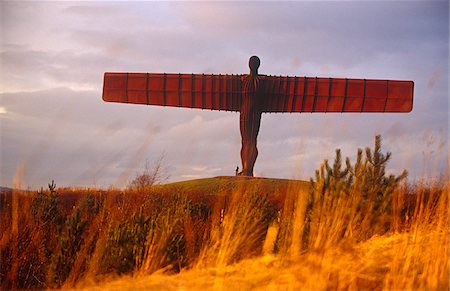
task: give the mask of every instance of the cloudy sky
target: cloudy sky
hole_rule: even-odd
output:
[[[344,155],[354,158],[358,147],[371,146],[376,133],[384,138],[384,149],[393,153],[388,172],[398,173],[408,168],[411,178],[438,175],[448,167],[449,105],[449,1],[317,2],[235,2],[217,3],[175,2],[11,2],[1,1],[1,76],[0,80],[1,172],[0,186],[12,186],[15,178],[24,187],[39,188],[54,179],[59,186],[123,186],[143,169],[146,159],[151,164],[162,155],[166,173],[171,181],[233,174],[240,161],[239,115],[235,113],[113,103],[104,103],[101,98],[103,72],[107,71],[187,73],[248,73],[248,57],[258,55],[261,59],[260,74],[413,80],[415,84],[413,112],[406,114],[277,114],[263,115],[258,142],[259,154],[255,169],[256,176],[308,179],[323,159],[333,157],[335,148],[341,148]]]

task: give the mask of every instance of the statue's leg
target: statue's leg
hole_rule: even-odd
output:
[[[249,146],[249,163],[248,168],[249,176],[253,176],[253,171],[256,160],[258,155],[257,142],[257,137],[259,132],[261,119],[261,114],[256,114],[253,116],[252,123],[253,123],[251,127],[251,142]]]
[[[247,176],[253,176],[253,171],[255,162],[258,155],[257,144],[257,136],[259,132],[261,118],[261,114],[256,114],[247,119],[241,119],[240,122],[241,135],[242,139],[241,157],[243,169],[240,175]]]
[[[242,171],[238,174],[244,176],[248,176],[249,160],[249,156],[251,144],[251,137],[249,128],[250,128],[248,117],[248,115],[246,119],[243,119],[241,115],[240,123],[241,143],[242,141],[241,151]]]
[[[257,150],[255,144],[252,140],[248,139],[243,139],[242,142],[241,154],[242,166],[242,172],[239,173],[239,175],[246,176],[253,176],[253,168],[255,159],[257,155]],[[255,154],[256,151],[256,156]]]
[[[243,147],[241,151],[241,157],[243,164],[243,168],[242,175],[247,176],[253,176],[253,171],[255,162],[258,155],[258,152],[256,144],[256,140],[247,140],[246,144]]]

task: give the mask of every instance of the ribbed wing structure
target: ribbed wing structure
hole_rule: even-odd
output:
[[[264,92],[262,107],[262,112],[407,112],[411,112],[413,105],[413,89],[414,83],[410,81],[358,79],[276,76],[263,76]],[[230,111],[240,111],[242,96],[242,80],[245,75],[180,74],[121,73],[104,73],[103,101],[111,102],[156,105]]]
[[[410,81],[382,80],[356,79],[332,78],[265,76],[265,95],[264,99],[263,112],[411,112],[413,105],[413,89],[414,83]]]
[[[162,74],[140,73],[105,73],[104,77],[103,100],[109,102],[127,103],[153,105],[208,109],[214,110],[235,111],[240,111],[242,88],[241,75],[182,74]]]

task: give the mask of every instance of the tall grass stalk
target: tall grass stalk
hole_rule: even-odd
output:
[[[180,196],[168,205],[164,207],[160,213],[154,214],[150,223],[151,226],[147,236],[145,252],[142,263],[136,265],[140,273],[149,274],[167,267],[171,267],[179,270],[186,265],[185,251],[186,241],[184,234],[184,222],[190,219],[190,204],[186,197]]]
[[[237,261],[257,255],[261,253],[270,218],[268,212],[268,206],[267,197],[251,190],[247,191],[242,189],[232,193],[231,200],[224,213],[222,221],[213,222],[210,234],[209,242],[201,252],[197,263],[197,267],[211,267],[222,268]]]
[[[394,256],[384,282],[384,288],[388,289],[407,290],[417,289],[428,290],[448,290],[449,286],[449,231],[450,227],[449,220],[449,202],[448,181],[445,185],[434,185],[426,186],[419,184],[416,191],[416,203],[409,227],[399,238],[397,242],[393,245]]]

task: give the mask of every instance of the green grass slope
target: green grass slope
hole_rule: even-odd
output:
[[[269,200],[275,201],[277,202],[284,201],[285,194],[290,191],[307,191],[309,186],[309,182],[298,180],[252,177],[228,176],[218,176],[218,177],[190,180],[166,184],[156,186],[155,189],[159,190],[163,190],[171,192],[184,193],[191,197],[212,195],[217,196],[229,196],[233,193],[237,192],[252,191],[259,194],[268,196]]]
[[[260,189],[265,189],[268,193],[283,190],[285,190],[290,187],[302,187],[300,188],[308,187],[309,182],[298,180],[252,177],[228,176],[217,176],[219,177],[197,179],[177,182],[157,186],[160,187],[171,188],[171,187],[193,191],[217,192],[237,190],[241,187],[256,187]]]

